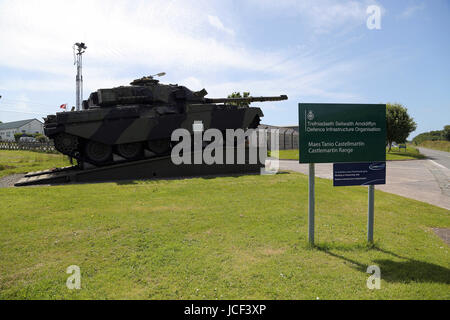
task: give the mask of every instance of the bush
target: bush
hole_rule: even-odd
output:
[[[36,139],[36,141],[41,142],[48,142],[48,138],[45,136],[39,133],[30,134],[28,133],[15,133],[14,136],[16,142],[19,142],[21,137],[31,137]]]
[[[15,133],[14,136],[16,142],[19,142],[20,138],[23,137],[31,137],[32,135],[25,133]]]
[[[444,140],[450,141],[450,125],[446,125],[443,130],[438,130],[422,133],[418,135],[412,140],[414,144],[418,145],[426,141],[446,141]]]
[[[43,143],[48,142],[48,138],[45,136],[41,134],[38,133],[33,135],[35,139],[39,142]]]

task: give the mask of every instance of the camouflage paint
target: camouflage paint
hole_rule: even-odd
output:
[[[192,132],[192,124],[196,121],[202,121],[205,129],[215,128],[220,130],[256,128],[263,114],[260,108],[236,106],[228,103],[239,101],[272,101],[285,100],[288,96],[270,97],[258,97],[209,99],[204,97],[207,93],[205,89],[195,92],[183,86],[159,84],[158,80],[149,77],[133,80],[130,86],[124,86],[108,89],[100,89],[90,94],[88,100],[83,101],[83,111],[63,112],[54,115],[50,115],[45,118],[44,131],[47,136],[55,141],[55,148],[61,152],[75,158],[80,162],[86,161],[93,163],[85,149],[86,144],[91,141],[111,146],[111,152],[117,152],[115,146],[120,144],[141,143],[143,148],[147,148],[147,142],[151,140],[166,140],[170,142],[171,133],[176,129],[183,128]],[[60,138],[68,135],[76,138],[77,144],[72,148],[62,147]],[[94,163],[98,165],[108,164],[112,162],[108,161],[104,163]]]

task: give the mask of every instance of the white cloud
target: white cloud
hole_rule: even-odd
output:
[[[27,92],[64,92],[69,99],[73,99],[75,69],[73,65],[72,46],[74,42],[84,41],[88,47],[84,56],[84,86],[85,98],[91,91],[101,88],[123,85],[138,77],[162,71],[168,72],[162,81],[179,83],[195,90],[206,88],[210,97],[222,97],[234,91],[249,91],[255,95],[271,95],[288,94],[290,101],[273,104],[281,109],[288,104],[293,105],[296,97],[317,97],[331,101],[354,101],[362,98],[339,87],[339,79],[351,78],[358,66],[354,58],[351,62],[339,60],[336,56],[337,46],[343,44],[328,45],[326,51],[322,48],[286,48],[280,49],[254,48],[232,36],[224,38],[223,33],[233,35],[236,31],[226,27],[218,16],[223,14],[223,10],[216,8],[212,2],[204,0],[193,2],[156,0],[151,2],[145,1],[38,1],[34,2],[17,0],[0,2],[0,69],[7,68],[9,73],[8,77],[0,75],[0,87]],[[349,21],[361,21],[360,12],[365,17],[365,7],[352,1],[342,3],[330,0],[308,1],[304,4],[283,0],[280,6],[291,5],[319,30],[326,30]],[[228,21],[239,33],[246,28],[238,25],[240,20],[224,16],[223,21]],[[23,75],[32,73],[33,77],[27,77]],[[330,5],[324,12],[324,4]],[[211,32],[215,28],[220,32]],[[265,108],[271,110],[274,106]]]
[[[33,110],[29,107],[30,99],[24,94],[23,94],[19,97],[20,99],[18,103],[16,103],[16,110],[19,111],[27,112],[31,112]]]
[[[85,59],[98,68],[107,67],[118,73],[129,65],[142,66],[150,70],[157,66],[164,67],[178,65],[179,69],[201,68],[205,69],[228,68],[237,68],[247,70],[257,70],[260,65],[270,63],[273,58],[268,54],[252,51],[238,45],[225,42],[222,38],[213,38],[205,27],[203,20],[197,18],[205,15],[203,5],[197,6],[178,1],[175,6],[163,1],[128,3],[124,2],[96,1],[79,2],[53,1],[35,2],[13,1],[5,1],[0,4],[0,42],[2,46],[0,53],[0,65],[21,69],[43,71],[61,75],[73,75],[71,46],[76,41],[85,41],[88,47]],[[216,16],[209,15],[215,27],[226,32],[233,32],[224,26]]]
[[[422,4],[414,5],[410,6],[406,8],[400,13],[398,17],[401,18],[409,18],[413,16],[418,12],[424,9],[425,9],[425,3],[420,3]]]
[[[0,113],[5,112],[13,116],[18,116],[27,117],[32,117],[29,115],[35,115],[40,113],[33,112],[33,108],[30,104],[31,101],[26,94],[20,94],[17,98],[12,100],[8,98],[1,99],[0,106],[1,106]]]
[[[234,35],[234,30],[225,27],[222,22],[217,16],[209,15],[208,16],[207,15],[209,24],[211,25],[219,30],[227,33],[231,35]]]
[[[338,30],[342,28],[348,29],[365,24],[367,17],[366,10],[369,5],[374,4],[380,6],[383,15],[386,10],[374,0],[354,1],[356,0],[305,0],[301,1],[295,0],[252,0],[255,6],[268,11],[285,15],[291,15],[298,16],[304,23],[305,27],[310,29],[317,33],[327,33]]]

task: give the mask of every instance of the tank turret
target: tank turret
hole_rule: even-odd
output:
[[[105,89],[100,89],[95,92],[91,93],[88,99],[84,104],[84,108],[101,107],[107,107],[121,105],[127,105],[143,103],[152,104],[164,103],[167,104],[175,104],[180,100],[184,100],[187,102],[196,102],[201,103],[205,101],[202,98],[208,93],[204,89],[198,92],[194,92],[183,86],[171,84],[167,85],[158,83],[160,82],[151,76],[147,76],[132,81],[129,86],[123,86]]]

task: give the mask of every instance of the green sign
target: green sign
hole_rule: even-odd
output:
[[[355,162],[385,161],[386,131],[386,105],[382,104],[317,104],[299,103],[299,163]]]

